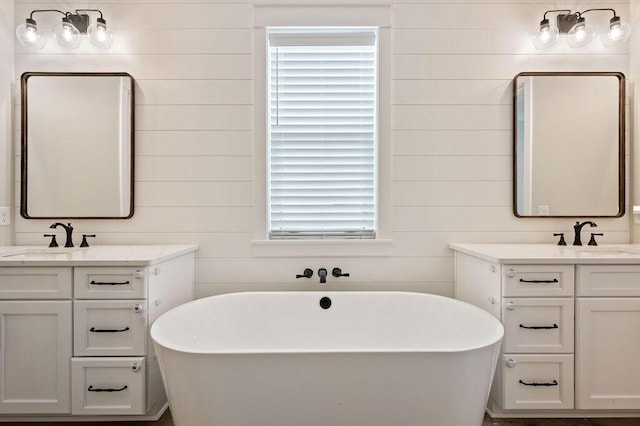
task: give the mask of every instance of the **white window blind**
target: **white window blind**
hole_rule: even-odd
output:
[[[316,238],[374,238],[376,229],[376,180],[377,54],[375,29],[288,29],[268,29],[269,53],[269,106],[268,110],[269,158],[268,166],[269,234],[271,239]]]

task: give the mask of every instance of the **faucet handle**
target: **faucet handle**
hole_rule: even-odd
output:
[[[595,239],[595,236],[602,236],[605,234],[601,233],[591,233],[591,237],[588,243],[588,245],[592,246],[596,246],[598,245]]]
[[[57,242],[56,239],[56,235],[54,234],[43,234],[43,236],[48,237],[52,237],[51,241],[48,247],[59,247]]]
[[[305,268],[307,269],[304,269],[303,274],[296,274],[296,278],[311,278],[313,274],[313,270],[309,268]]]
[[[332,270],[332,276],[335,277],[348,277],[351,275],[348,273],[342,273],[342,271],[340,268],[336,267],[335,266]]]
[[[557,244],[557,245],[561,246],[565,246],[567,245],[565,240],[564,237],[564,233],[556,233],[552,234],[555,236],[559,236],[560,238]]]
[[[87,241],[87,238],[97,236],[94,234],[83,234],[82,237],[82,241],[80,245],[80,247],[89,247],[89,245]]]

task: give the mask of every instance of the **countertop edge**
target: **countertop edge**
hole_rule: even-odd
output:
[[[604,251],[598,252],[598,248],[590,248],[586,246],[575,247],[571,246],[559,246],[551,244],[483,243],[449,243],[449,249],[491,262],[503,264],[537,264],[541,263],[552,264],[640,264],[640,244],[613,244],[596,246]],[[624,254],[620,254],[620,257],[614,257],[605,253],[615,251],[634,250]],[[525,255],[517,251],[536,250]]]
[[[66,259],[57,258],[53,259],[12,259],[8,257],[2,257],[13,251],[27,250],[36,248],[41,250],[41,246],[10,246],[0,247],[0,267],[18,267],[31,266],[62,267],[85,266],[152,266],[183,255],[199,250],[199,245],[179,245],[169,244],[167,245],[131,245],[93,246],[87,249],[80,249],[72,254]],[[88,254],[92,255],[85,257],[77,257]],[[73,258],[73,254],[78,255]]]

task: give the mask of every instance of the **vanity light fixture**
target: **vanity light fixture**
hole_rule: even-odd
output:
[[[77,9],[73,12],[65,12],[55,9],[47,9],[43,10],[33,10],[25,22],[16,28],[16,37],[23,46],[35,49],[42,49],[46,42],[46,37],[33,18],[34,13],[51,12],[61,13],[63,16],[60,22],[54,26],[53,33],[55,39],[61,46],[74,49],[79,47],[81,40],[81,35],[88,35],[89,40],[94,46],[105,49],[110,48],[113,42],[113,35],[107,28],[106,22],[101,11],[97,9]],[[86,12],[98,12],[99,16],[94,23],[89,24],[90,18]]]
[[[625,42],[629,38],[631,31],[631,26],[626,22],[621,20],[614,9],[608,8],[594,8],[579,12],[573,12],[567,9],[557,10],[549,10],[544,13],[543,18],[533,35],[532,41],[536,49],[542,49],[547,48],[555,44],[559,38],[559,34],[567,34],[567,44],[573,48],[582,47],[588,45],[595,38],[596,32],[594,27],[583,15],[590,12],[599,11],[608,11],[613,13],[613,17],[610,19],[607,31],[601,35],[601,41],[606,46],[611,46]],[[556,19],[556,26],[552,26],[546,15],[550,13],[558,13]]]

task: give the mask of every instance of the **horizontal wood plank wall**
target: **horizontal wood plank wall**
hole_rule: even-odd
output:
[[[558,3],[536,0],[349,1],[354,5],[391,5],[391,91],[392,167],[391,221],[393,242],[390,257],[255,257],[253,247],[253,50],[253,6],[250,2],[216,1],[137,0],[133,5],[123,0],[86,1],[82,3],[36,2],[23,0],[15,3],[15,23],[22,21],[32,9],[52,7],[67,9],[99,7],[118,38],[112,49],[105,52],[85,45],[73,52],[50,44],[37,54],[15,44],[15,77],[26,71],[129,71],[136,79],[136,213],[131,220],[75,220],[76,233],[97,233],[96,244],[198,243],[201,247],[196,259],[196,294],[200,297],[230,291],[286,289],[399,289],[452,295],[453,253],[446,247],[450,241],[553,243],[552,232],[571,232],[573,220],[516,219],[511,212],[511,129],[511,78],[521,71],[619,71],[629,74],[629,48],[604,49],[597,42],[586,48],[572,50],[560,43],[547,51],[534,51],[529,36],[546,9],[565,8],[614,7],[623,18],[629,15],[629,1],[589,0]],[[50,221],[19,219],[19,176],[16,172],[16,244],[44,244],[43,235]],[[304,269],[335,266],[351,273],[351,277],[322,286],[314,279],[302,283],[293,277]],[[629,216],[597,221],[605,243],[630,242]],[[333,1],[257,0],[256,4],[316,5],[341,3]],[[14,133],[15,165],[19,171],[19,118]],[[38,16],[38,24],[52,27],[55,17]],[[605,23],[609,16],[593,17]]]
[[[13,45],[14,33],[13,22],[14,6],[12,0],[0,0],[0,80],[1,84],[0,89],[0,164],[4,166],[0,170],[0,207],[11,207],[13,203],[13,190],[14,186],[13,169],[13,155],[12,106],[13,101],[11,88],[14,75],[14,54]],[[0,245],[10,245],[13,241],[13,225],[8,226],[0,226]]]

